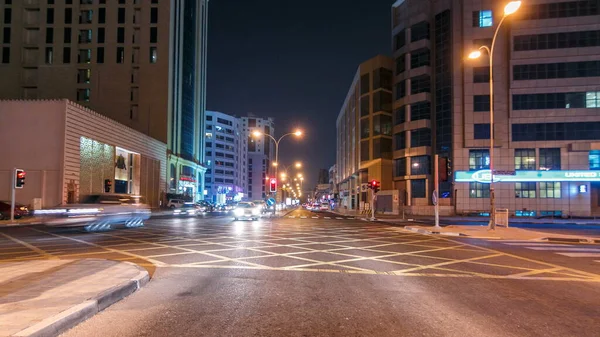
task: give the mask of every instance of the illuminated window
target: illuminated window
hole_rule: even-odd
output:
[[[481,183],[477,182],[470,182],[469,185],[469,197],[472,198],[489,198],[490,194],[490,184]]]
[[[559,182],[540,182],[540,198],[561,198],[561,183]]]
[[[481,28],[486,27],[491,27],[493,24],[493,18],[492,11],[490,10],[483,10],[479,11],[474,11],[473,14],[473,27],[479,27]]]
[[[515,184],[515,197],[518,198],[536,198],[536,183],[534,182],[518,182],[516,183]]]
[[[490,162],[489,149],[478,149],[476,150],[469,150],[469,169],[474,170],[489,169]]]
[[[535,149],[515,149],[514,157],[515,161],[515,170],[536,170],[536,158]]]

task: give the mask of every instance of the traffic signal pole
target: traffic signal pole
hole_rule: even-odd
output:
[[[16,175],[17,169],[13,167],[12,174],[11,194],[11,217],[10,219],[12,223],[14,220],[15,199],[16,197],[15,195],[17,179]]]
[[[439,160],[439,156],[436,154],[434,157],[434,193],[433,197],[435,212],[435,227],[439,227],[439,164],[438,166]]]

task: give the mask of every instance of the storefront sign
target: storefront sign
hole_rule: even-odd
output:
[[[600,171],[572,170],[558,170],[554,171],[510,171],[504,172],[496,170],[493,179],[494,182],[559,182],[564,181],[593,182],[600,181]],[[481,170],[477,171],[455,171],[455,182],[471,182],[490,183],[492,176],[490,170]],[[509,174],[501,174],[503,173],[511,173]]]

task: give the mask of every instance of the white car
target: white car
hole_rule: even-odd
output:
[[[328,203],[325,202],[320,204],[319,209],[321,211],[328,211],[330,208],[329,203]]]
[[[187,202],[181,199],[170,199],[167,204],[167,207],[173,209],[182,207]]]
[[[249,220],[257,220],[261,215],[262,207],[255,204],[251,202],[241,202],[237,204],[236,209],[233,209],[234,216],[234,220],[248,219]]]
[[[181,207],[173,209],[173,214],[176,216],[194,216],[205,213],[201,208],[192,202],[185,202]]]

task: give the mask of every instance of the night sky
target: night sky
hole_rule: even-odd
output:
[[[328,168],[335,163],[336,119],[358,66],[362,62],[378,54],[391,54],[391,34],[390,21],[392,0],[307,0],[299,1],[277,0],[210,0],[209,8],[207,109],[242,116],[252,113],[258,116],[275,118],[277,136],[298,127],[304,129],[305,135],[302,140],[287,138],[282,141],[279,150],[281,165],[288,165],[297,160],[302,161],[305,165],[303,172],[310,187],[315,185],[319,168]]]

